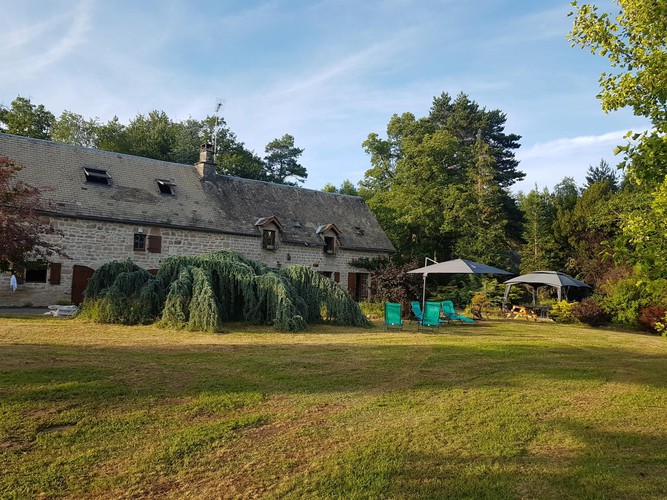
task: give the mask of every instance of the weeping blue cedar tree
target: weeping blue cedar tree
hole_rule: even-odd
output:
[[[158,321],[162,326],[200,331],[219,332],[224,321],[245,321],[257,324],[270,324],[280,330],[301,331],[311,324],[327,320],[341,325],[358,326],[370,326],[369,322],[349,294],[336,283],[306,266],[293,266],[277,271],[229,250],[189,257],[170,257],[163,262],[157,274],[153,276],[130,261],[112,262],[101,266],[90,280],[86,289],[82,314],[96,321],[107,323],[138,324]]]

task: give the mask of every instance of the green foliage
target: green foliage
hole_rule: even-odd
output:
[[[651,192],[646,194],[643,203],[632,208],[623,214],[622,218],[623,224],[623,233],[627,238],[626,243],[631,246],[632,251],[628,253],[628,260],[637,266],[641,273],[648,277],[656,279],[661,278],[667,278],[667,176],[664,181]]]
[[[96,119],[92,120],[87,120],[81,115],[65,110],[55,122],[53,126],[51,139],[55,141],[70,144],[86,147],[94,147],[96,143],[97,130],[100,125]]]
[[[83,316],[98,322],[128,324],[149,323],[159,319],[162,326],[200,331],[219,332],[224,321],[245,321],[261,324],[273,324],[278,330],[303,331],[309,323],[317,323],[326,319],[341,325],[370,326],[369,322],[349,294],[335,282],[304,266],[292,266],[279,271],[272,271],[263,264],[249,260],[234,252],[222,251],[215,253],[191,257],[172,257],[165,260],[155,277],[130,261],[108,263],[99,268],[88,283],[83,308]],[[326,311],[326,318],[322,318],[322,310]]]
[[[294,142],[294,137],[286,133],[282,138],[274,140],[268,143],[265,149],[266,155],[264,158],[266,180],[281,184],[296,185],[303,182],[307,177],[307,169],[298,163],[298,159],[302,154],[304,149],[295,147]]]
[[[602,299],[602,304],[606,311],[610,314],[613,324],[621,327],[630,328],[637,328],[638,324],[637,320],[641,308],[646,306],[650,303],[648,299],[642,292],[642,285],[636,276],[629,276],[614,282],[612,281],[606,283],[600,288],[604,295]]]
[[[584,190],[572,209],[560,211],[553,226],[559,246],[560,260],[570,272],[581,277],[584,281],[596,287],[613,266],[613,243],[619,232],[619,213],[626,209],[630,194],[625,192],[614,195],[607,182],[596,182]]]
[[[577,320],[574,314],[573,309],[577,302],[560,301],[553,304],[548,316],[556,322],[568,324],[569,323],[576,323]]]
[[[482,286],[479,292],[485,295],[488,299],[490,303],[490,306],[499,308],[502,306],[506,286],[494,278],[482,278]],[[517,302],[520,295],[520,289],[515,286],[510,289],[510,294],[508,297],[509,302]]]
[[[523,238],[526,242],[521,249],[521,261],[520,272],[527,273],[538,270],[546,270],[553,269],[555,264],[554,253],[554,239],[552,227],[555,217],[555,210],[551,194],[546,188],[540,191],[536,187],[526,195],[519,193],[519,204],[525,215]]]
[[[190,164],[197,162],[200,145],[207,142],[216,144],[215,160],[219,173],[279,183],[296,184],[303,181],[307,176],[306,168],[296,162],[304,150],[294,147],[294,137],[287,135],[272,141],[266,147],[267,156],[264,160],[246,147],[227,126],[223,117],[209,116],[201,120],[189,119],[182,121],[173,121],[164,111],[152,110],[147,115],[137,114],[126,126],[115,116],[105,124],[96,119],[89,119],[66,109],[58,119],[42,105],[33,105],[30,100],[19,96],[11,104],[10,108],[0,107],[0,132],[3,132],[115,152],[123,153],[179,163]],[[347,180],[340,189],[355,189]],[[288,181],[289,176],[296,180]]]
[[[664,1],[626,0],[615,0],[611,3],[618,5],[618,12],[601,12],[596,5],[573,2],[576,12],[572,30],[569,36],[572,43],[607,58],[611,64],[612,71],[602,73],[599,80],[601,90],[599,96],[604,111],[612,111],[631,106],[635,115],[648,117],[654,126],[651,130],[638,134],[627,134],[639,143],[619,147],[618,150],[624,152],[630,176],[638,181],[661,182],[667,172],[667,110],[664,90],[667,86],[667,49],[665,43],[665,33],[667,29],[667,5]]]
[[[345,179],[341,185],[337,187],[331,183],[325,184],[321,190],[325,192],[343,194],[354,196],[359,196],[359,192],[355,185],[348,179]]]
[[[177,279],[171,282],[164,307],[160,324],[165,327],[178,328],[182,328],[188,324],[189,320],[189,308],[192,295],[193,284],[192,267],[188,266],[180,268]]]
[[[213,291],[211,274],[199,267],[193,267],[191,271],[193,279],[192,290],[192,298],[190,302],[190,314],[188,324],[188,329],[195,331],[204,331],[215,332],[220,331],[220,309],[218,301]]]
[[[477,319],[482,319],[485,314],[488,315],[490,311],[491,302],[489,298],[486,294],[482,293],[476,293],[471,299],[469,307],[465,310],[466,313],[471,315]]]
[[[385,310],[384,308],[385,302],[381,301],[364,301],[359,303],[359,306],[362,312],[367,318],[376,319],[380,319],[384,318]],[[407,314],[408,309],[402,308],[403,316]]]
[[[93,275],[89,281],[84,294],[85,298],[81,315],[95,321],[104,323],[137,324],[144,324],[153,322],[156,318],[164,298],[156,279],[152,275],[129,260],[121,262],[116,261],[102,265]]]
[[[29,98],[19,96],[11,103],[10,108],[0,107],[0,132],[42,139],[49,139],[51,136],[51,132],[55,119],[54,115],[50,112],[42,105],[34,105]]]
[[[288,278],[297,295],[305,303],[306,323],[317,322],[321,320],[320,314],[321,306],[325,307],[330,320],[342,325],[361,326],[370,326],[368,319],[361,311],[357,303],[350,297],[348,292],[332,280],[321,275],[307,266],[291,266],[281,270],[282,275]]]
[[[600,182],[608,184],[611,191],[617,191],[618,187],[618,176],[616,171],[610,167],[608,163],[603,159],[601,159],[599,165],[594,167],[595,166],[590,165],[586,173],[586,187],[589,187],[596,183]]]
[[[462,93],[453,100],[445,93],[434,99],[429,115],[418,120],[411,112],[393,116],[387,126],[385,139],[372,132],[363,145],[370,158],[371,166],[360,183],[360,192],[404,259],[435,255],[444,260],[459,256],[502,267],[507,263],[512,239],[521,220],[515,201],[507,188],[525,175],[519,171],[514,153],[520,136],[504,133],[506,116],[498,110],[486,110]]]

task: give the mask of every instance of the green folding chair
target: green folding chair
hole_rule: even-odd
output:
[[[469,323],[473,323],[474,321],[473,319],[457,314],[454,308],[453,301],[447,300],[442,302],[442,310],[447,320],[452,321],[458,320],[459,321]]]
[[[385,329],[387,330],[391,327],[398,327],[401,331],[403,328],[403,320],[401,319],[402,313],[402,308],[401,304],[397,303],[385,302]]]
[[[411,308],[412,314],[410,320],[410,324],[414,320],[415,320],[419,323],[421,323],[423,316],[421,309],[421,305],[420,302],[416,301],[412,301],[411,304]]]
[[[423,316],[421,323],[420,321],[421,326],[424,326],[439,329],[440,324],[442,321],[440,318],[441,304],[438,302],[426,302],[425,304]]]

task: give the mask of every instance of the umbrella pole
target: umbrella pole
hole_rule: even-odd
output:
[[[423,318],[425,311],[425,303],[426,285],[426,281],[428,274],[429,273],[424,273],[423,276],[423,282],[422,305],[422,319],[419,323],[420,326],[423,326]],[[438,262],[434,259],[430,259],[429,257],[425,257],[424,263],[424,267],[428,266],[427,265],[430,260],[434,264]]]
[[[423,326],[423,318],[425,311],[425,303],[426,285],[426,281],[428,274],[424,272],[423,277],[423,283],[422,304],[422,318],[419,322],[420,327]]]

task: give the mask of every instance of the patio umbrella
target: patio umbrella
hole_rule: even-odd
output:
[[[562,290],[565,286],[567,297],[567,290],[571,287],[580,287],[591,288],[589,285],[583,282],[563,273],[554,271],[535,271],[535,272],[519,276],[503,282],[506,286],[504,297],[504,302],[506,302],[512,285],[519,284],[525,284],[533,287],[533,305],[535,305],[535,291],[541,286],[551,286],[557,289],[558,302],[562,300]]]
[[[501,274],[508,275],[512,273],[495,267],[464,259],[456,259],[438,263],[434,263],[408,272],[410,274],[423,274],[423,280],[422,311],[424,311],[425,299],[426,281],[428,274]],[[430,260],[432,259],[426,258],[425,263]]]

